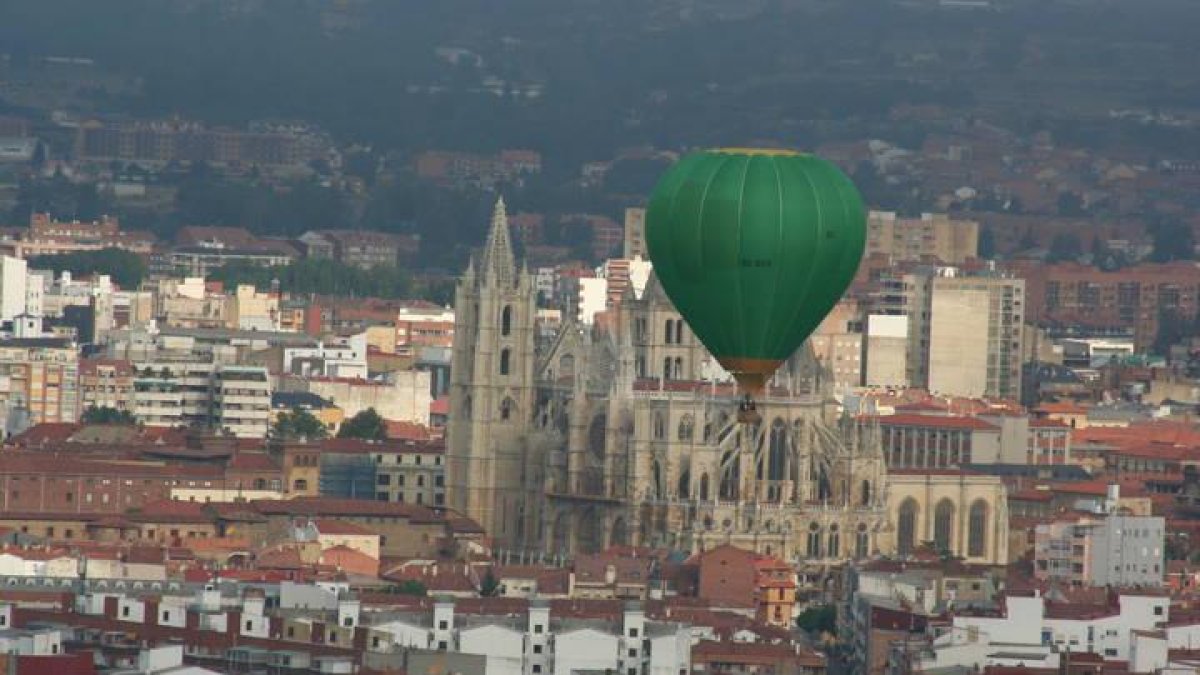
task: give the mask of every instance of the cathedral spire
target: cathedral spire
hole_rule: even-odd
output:
[[[502,196],[496,201],[487,242],[484,250],[479,271],[484,280],[494,280],[503,284],[514,285],[516,280],[516,263],[509,232],[505,203]]]

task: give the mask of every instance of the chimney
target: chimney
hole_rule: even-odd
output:
[[[1120,488],[1119,484],[1108,484],[1105,505],[1105,513],[1110,514],[1115,513],[1118,507],[1120,498]]]

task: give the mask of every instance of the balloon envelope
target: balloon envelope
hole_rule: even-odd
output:
[[[646,245],[659,282],[698,338],[749,395],[758,394],[773,373],[817,327],[842,296],[857,271],[865,247],[866,217],[860,195],[849,179],[836,166],[816,156],[781,150],[719,149],[692,153],[682,158],[662,178],[652,194],[646,214]]]

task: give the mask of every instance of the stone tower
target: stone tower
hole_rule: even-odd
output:
[[[515,546],[525,538],[524,523],[526,457],[524,440],[534,408],[535,334],[536,290],[530,273],[517,265],[511,243],[503,198],[496,203],[486,246],[479,257],[473,257],[456,289],[455,330],[451,372],[450,411],[447,445],[447,493],[449,505],[478,521],[500,546]]]

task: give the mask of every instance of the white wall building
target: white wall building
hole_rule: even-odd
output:
[[[319,342],[315,347],[288,347],[283,350],[282,372],[306,377],[366,378],[368,374],[367,359],[367,336],[365,332],[334,343]]]
[[[14,317],[26,312],[27,277],[28,273],[26,260],[7,256],[0,256],[0,321],[12,321]]]
[[[1003,616],[954,616],[953,630],[970,635],[977,634],[977,642],[984,646],[978,649],[958,650],[961,654],[954,663],[949,657],[956,651],[945,651],[938,657],[938,643],[934,649],[936,667],[960,666],[979,667],[993,665],[990,661],[978,662],[978,657],[989,651],[1043,653],[1047,650],[1096,653],[1108,660],[1129,660],[1133,631],[1150,631],[1166,625],[1169,619],[1170,598],[1156,593],[1129,590],[1120,592],[1114,605],[1106,608],[1093,608],[1068,605],[1056,605],[1048,608],[1046,598],[1037,593],[1031,596],[1005,596]],[[966,641],[961,638],[946,638],[941,646],[946,649]]]
[[[607,619],[554,618],[545,602],[534,601],[526,616],[457,615],[451,602],[438,602],[431,615],[414,613],[381,615],[369,621],[367,643],[374,649],[383,649],[389,646],[436,650],[485,656],[487,675],[568,675],[582,671],[671,675],[690,671],[691,632],[687,625],[647,620],[640,607],[628,606],[617,620]]]

